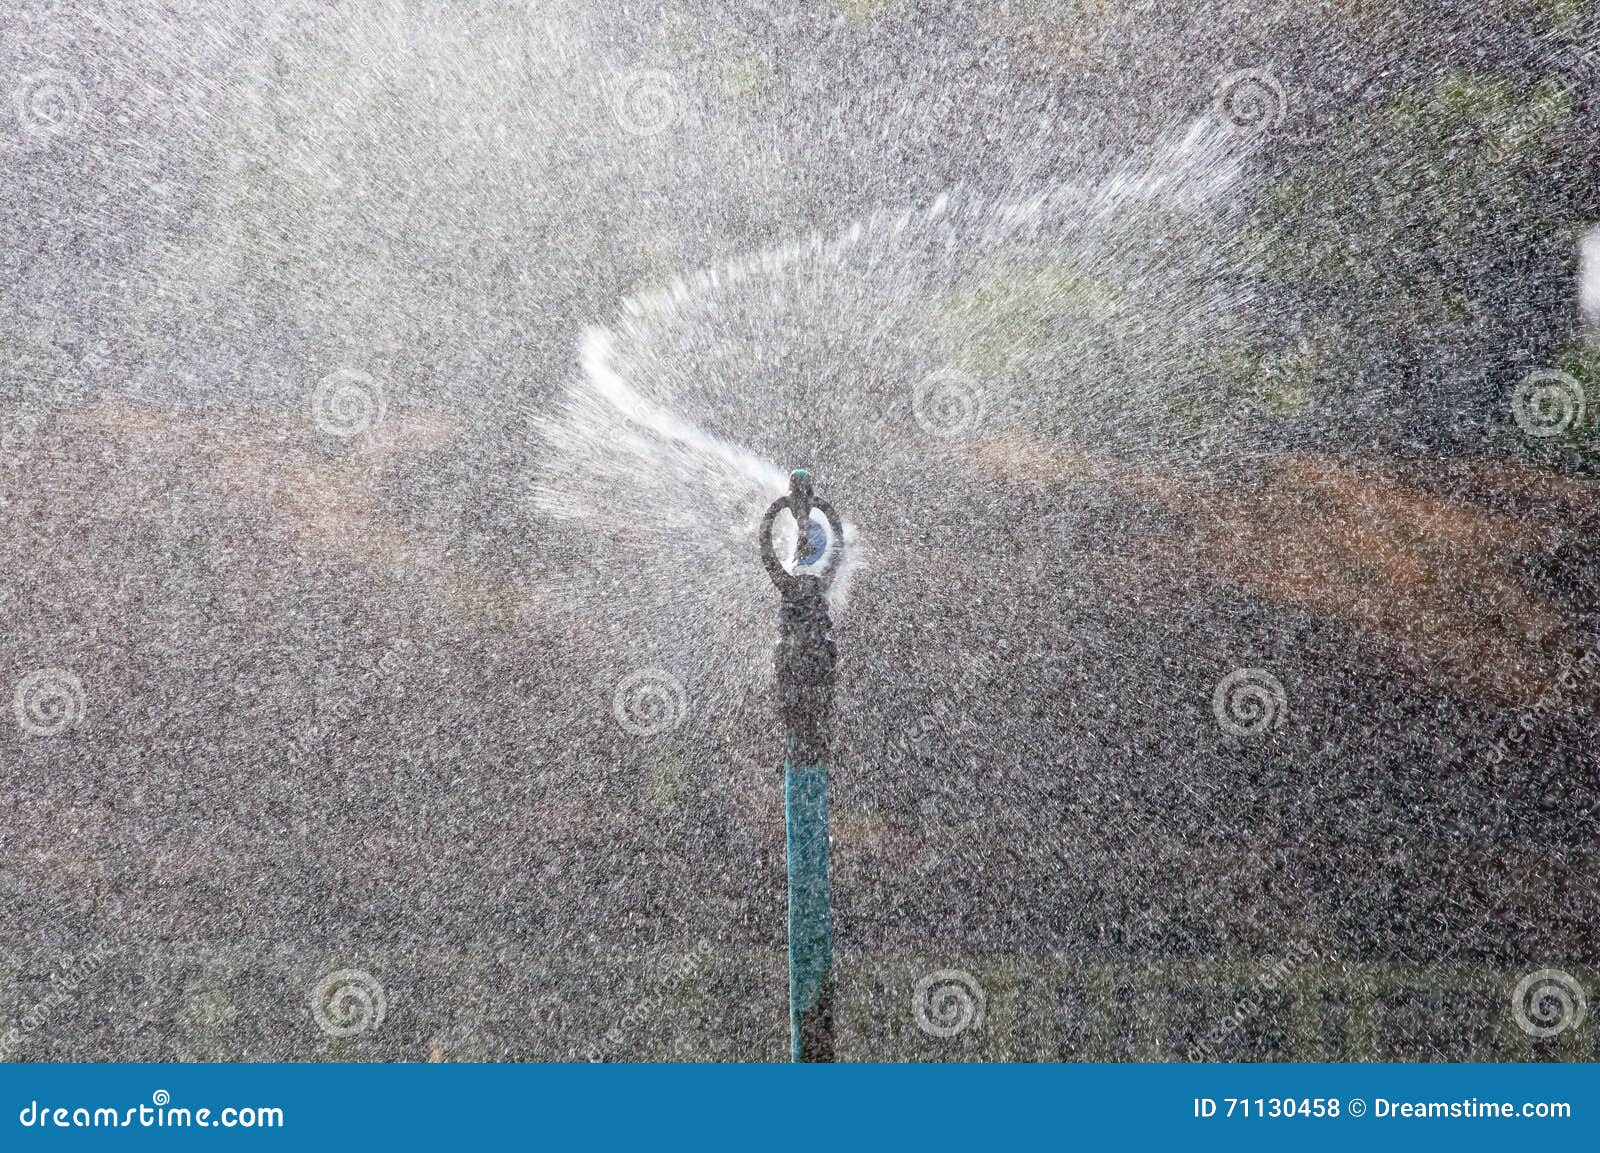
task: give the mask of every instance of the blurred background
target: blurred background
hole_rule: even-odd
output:
[[[861,566],[835,615],[841,660],[832,793],[841,1060],[1582,1060],[1596,1056],[1600,698],[1600,15],[1582,0],[1396,5],[1373,0],[612,3],[10,0],[0,40],[0,703],[0,1052],[12,1060],[783,1060],[787,1054],[781,736],[765,672],[776,609],[748,526],[770,497],[756,481],[710,485],[693,454],[648,451],[625,415],[595,407],[585,334],[609,333],[609,361],[649,402],[782,469],[805,463],[860,533]],[[925,1009],[929,984],[957,988],[953,1020]],[[665,688],[641,715],[626,694],[640,677]]]

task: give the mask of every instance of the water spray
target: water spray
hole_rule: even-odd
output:
[[[782,597],[775,668],[777,702],[786,730],[785,795],[787,858],[791,1057],[795,1062],[833,1061],[834,1045],[830,902],[827,762],[836,655],[827,595],[841,558],[844,541],[843,525],[830,503],[815,495],[810,473],[803,469],[791,473],[789,493],[773,502],[760,524],[759,537],[763,564]],[[775,519],[786,508],[795,519],[797,532],[792,572],[778,560],[771,537]]]

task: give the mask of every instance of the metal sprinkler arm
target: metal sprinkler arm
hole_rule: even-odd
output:
[[[795,515],[798,533],[804,534],[810,510],[821,512],[828,521],[832,542],[831,554],[822,570],[815,574],[825,590],[831,584],[841,560],[844,541],[844,529],[841,519],[830,503],[820,497],[810,496],[806,518]],[[794,514],[792,495],[778,498],[770,505],[761,522],[758,531],[763,564],[771,580],[782,591],[793,577],[783,566],[772,543],[772,531],[778,513],[787,508]]]
[[[787,497],[779,497],[767,510],[761,522],[758,533],[763,564],[770,578],[781,590],[789,575],[777,557],[771,539],[773,526],[778,512],[789,506]]]

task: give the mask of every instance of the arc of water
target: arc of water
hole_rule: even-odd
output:
[[[593,327],[584,335],[581,358],[582,369],[597,394],[626,418],[662,437],[716,458],[767,490],[781,494],[787,483],[787,475],[775,465],[723,440],[709,435],[664,407],[644,398],[612,367],[610,359],[615,337],[608,330]]]

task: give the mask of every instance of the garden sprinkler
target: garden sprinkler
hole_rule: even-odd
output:
[[[829,503],[814,495],[810,473],[802,469],[791,473],[789,493],[769,506],[758,533],[764,566],[782,596],[775,666],[777,703],[786,729],[785,798],[787,853],[791,1054],[793,1061],[831,1061],[834,1055],[827,779],[827,726],[831,717],[836,651],[832,638],[827,593],[841,558],[844,536],[841,521]],[[797,526],[795,562],[792,573],[777,558],[772,541],[773,522],[782,509],[791,511]],[[815,515],[825,517],[831,537]]]

